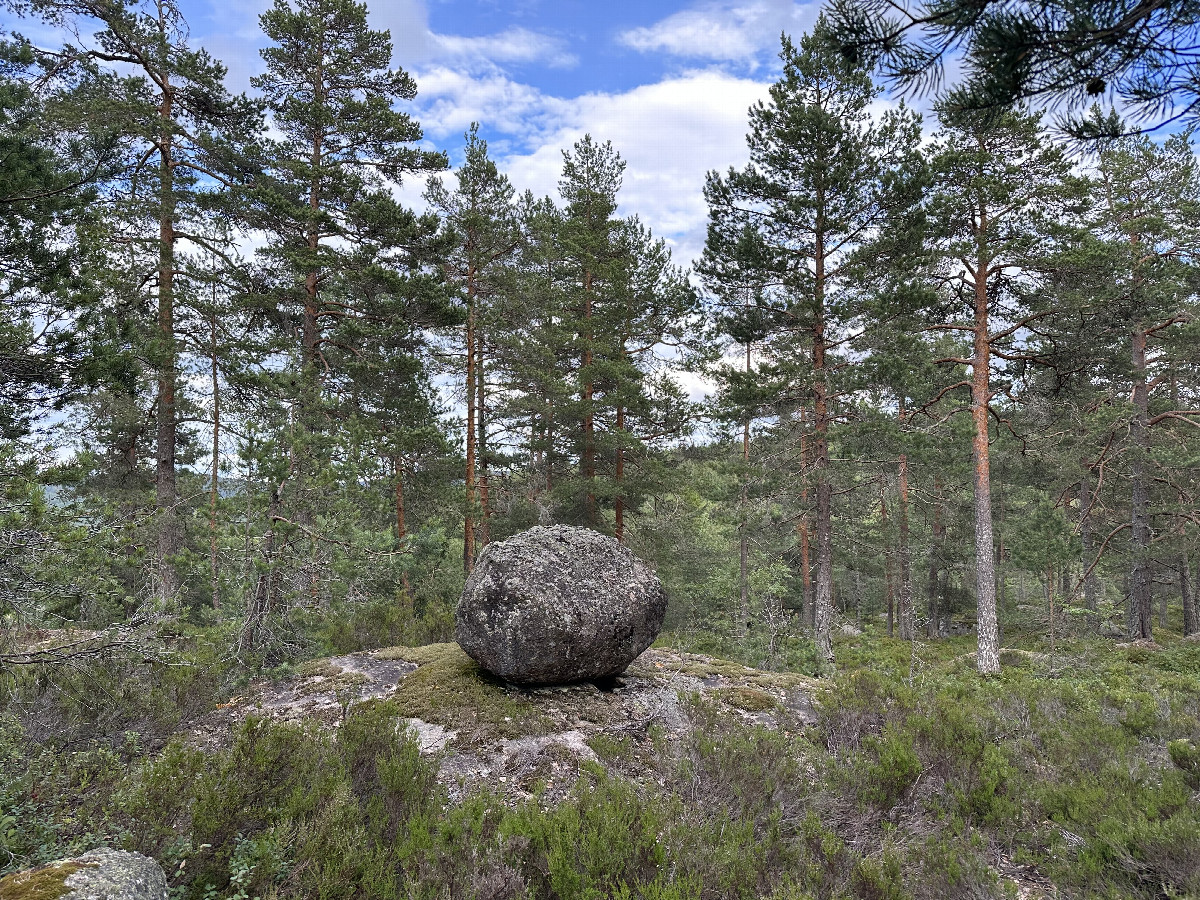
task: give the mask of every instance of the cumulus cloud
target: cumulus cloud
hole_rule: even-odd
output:
[[[706,171],[744,164],[747,107],[766,95],[767,83],[713,67],[678,72],[662,80],[617,93],[589,93],[576,97],[557,97],[505,71],[513,65],[569,66],[577,62],[565,43],[554,36],[516,26],[485,36],[439,34],[430,27],[427,0],[391,0],[370,5],[371,26],[390,30],[398,63],[414,73],[420,90],[413,112],[425,129],[428,144],[454,152],[471,122],[480,121],[495,157],[520,190],[530,189],[539,195],[556,194],[562,166],[562,152],[589,131],[597,140],[610,140],[628,163],[621,199],[622,214],[635,214],[671,243],[677,260],[686,265],[702,250],[707,212],[701,192]],[[682,11],[649,28],[626,33],[621,38],[627,45],[723,60],[735,53],[771,50],[781,30],[800,30],[810,7],[785,0],[716,0],[705,5]],[[211,0],[206,18],[224,38],[212,42],[220,57],[231,62],[231,82],[243,87],[258,66],[257,16],[272,0],[253,0],[237,5]],[[419,206],[423,179],[411,179],[402,189],[405,199]]]
[[[443,140],[455,138],[473,121],[481,121],[496,159],[519,190],[530,189],[537,195],[556,194],[562,166],[562,153],[588,132],[598,141],[610,140],[628,164],[620,199],[622,214],[635,214],[671,243],[677,260],[686,265],[702,250],[707,211],[701,191],[706,171],[744,164],[747,154],[744,139],[748,106],[767,95],[767,84],[712,69],[687,72],[621,93],[591,93],[569,99],[550,96],[496,74],[480,78],[444,69],[417,73],[422,88],[420,118],[430,135]],[[498,131],[501,140],[489,139]]]
[[[520,27],[512,27],[492,35],[469,37],[449,35],[431,34],[431,41],[439,58],[452,58],[459,61],[483,60],[492,63],[541,63],[556,68],[571,68],[578,64],[578,58],[566,49],[566,43],[559,38],[533,31]]]
[[[621,33],[618,38],[622,44],[642,52],[659,52],[682,58],[748,63],[753,68],[762,52],[776,48],[781,33],[800,34],[815,21],[818,3],[797,3],[792,0],[714,0],[673,14],[650,26],[632,29]]]
[[[373,27],[389,30],[392,38],[397,62],[406,67],[421,63],[445,63],[476,71],[514,63],[541,64],[554,68],[571,68],[579,61],[569,50],[565,41],[555,36],[515,26],[490,35],[468,36],[437,33],[430,28],[426,0],[390,0],[370,6],[369,15]]]
[[[419,87],[419,116],[427,134],[436,139],[457,138],[473,121],[484,123],[489,133],[501,132],[517,143],[537,139],[571,103],[546,94],[531,85],[515,81],[499,70],[482,73],[473,73],[454,67],[436,65],[429,68],[418,68],[415,73]]]
[[[570,68],[579,62],[562,38],[521,27],[511,27],[490,35],[468,36],[437,33],[430,27],[427,0],[387,0],[369,4],[368,16],[371,27],[390,32],[396,64],[411,71],[414,67],[451,66],[458,70],[479,73],[499,72],[506,64],[537,64],[552,68]],[[263,69],[258,50],[266,43],[259,24],[259,16],[272,5],[273,0],[255,0],[234,4],[218,0],[209,0],[207,7],[192,23],[197,42],[205,46],[227,65],[229,72],[227,83],[235,92],[249,90],[250,78]]]

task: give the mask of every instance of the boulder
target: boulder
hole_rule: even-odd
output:
[[[486,547],[466,583],[456,614],[456,641],[482,667],[509,682],[526,686],[608,679],[620,674],[658,635],[666,610],[666,596],[658,577],[627,548],[611,538],[588,529],[566,526],[538,527]]]
[[[39,900],[168,900],[168,886],[163,870],[153,859],[137,853],[98,848],[75,858],[60,860],[38,868],[8,875],[0,880],[0,900],[12,898],[35,898]]]

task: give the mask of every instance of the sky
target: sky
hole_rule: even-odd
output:
[[[782,32],[798,37],[815,23],[822,0],[476,0],[366,0],[371,26],[391,32],[395,64],[414,76],[419,90],[415,101],[402,107],[422,123],[428,148],[446,151],[453,165],[461,161],[464,131],[476,120],[494,158],[518,190],[555,196],[564,151],[587,132],[600,141],[611,141],[627,163],[618,213],[639,216],[655,235],[666,239],[678,264],[689,267],[703,249],[707,211],[702,192],[706,172],[745,165],[748,107],[763,98],[780,71],[778,56]],[[262,71],[260,16],[274,0],[177,0],[190,27],[193,46],[202,46],[228,67],[227,85],[233,92],[251,91],[251,78]],[[0,13],[0,26],[18,30],[46,46],[58,42],[53,34],[40,34],[32,21],[17,22]],[[685,373],[684,388],[697,400],[711,387],[698,374]],[[423,183],[409,183],[400,193],[411,206],[423,207]]]
[[[530,188],[536,195],[555,194],[563,151],[586,133],[601,141],[610,140],[627,163],[620,213],[637,215],[672,247],[677,262],[687,266],[703,247],[706,208],[701,194],[706,171],[744,165],[748,108],[765,94],[777,74],[780,33],[799,35],[813,24],[820,4],[770,0],[367,0],[371,25],[391,32],[397,64],[415,76],[420,94],[408,110],[422,123],[429,146],[448,152],[453,163],[460,159],[464,131],[476,120],[492,154],[520,192]],[[250,78],[261,70],[259,16],[271,0],[180,0],[196,41],[229,66],[229,87],[248,91]],[[414,205],[421,206],[419,185],[404,192]]]

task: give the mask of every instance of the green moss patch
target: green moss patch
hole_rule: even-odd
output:
[[[676,664],[663,664],[671,666],[672,671],[698,678],[717,677],[736,677],[743,678],[753,674],[753,670],[735,662],[717,659],[693,659],[684,657]]]
[[[410,662],[420,666],[428,664],[470,659],[456,642],[438,643],[412,647],[400,646],[382,649],[370,654],[379,659],[386,660],[400,660]]]
[[[413,654],[423,649],[423,647],[394,646],[371,651],[370,656],[376,659],[387,661],[410,661]]]
[[[329,659],[318,659],[308,661],[300,665],[297,669],[297,674],[306,678],[319,676],[326,678],[335,677],[343,672],[342,668],[334,664]]]
[[[638,672],[650,676],[657,674],[680,674],[701,679],[720,678],[765,691],[799,688],[814,688],[820,684],[819,680],[796,672],[769,672],[748,667],[736,662],[717,658],[682,654],[674,658],[652,659],[637,663]],[[666,648],[658,648],[670,653]]]
[[[729,686],[720,688],[714,692],[719,699],[731,706],[749,712],[759,712],[776,708],[778,704],[778,699],[758,689],[742,686]]]
[[[66,884],[67,878],[89,865],[67,861],[59,863],[54,863],[27,872],[11,874],[0,880],[0,900],[56,900],[71,891]]]
[[[402,715],[473,733],[478,737],[496,736],[510,738],[542,733],[550,727],[550,722],[535,705],[518,691],[508,689],[499,681],[480,667],[455,642],[414,648],[394,648],[395,657],[415,663],[419,668],[401,681],[391,699]]]

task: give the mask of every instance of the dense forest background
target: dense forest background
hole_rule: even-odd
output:
[[[411,114],[418,84],[394,66],[392,41],[353,0],[277,0],[262,16],[262,68],[247,97],[227,90],[223,63],[194,43],[176,0],[0,0],[14,28],[61,39],[52,46],[0,32],[0,900],[54,900],[95,847],[139,852],[179,900],[911,900],[1200,897],[1200,626],[1194,593],[1200,463],[1200,172],[1193,139],[1196,4],[946,1],[910,9],[881,0],[834,1],[809,34],[782,37],[777,80],[746,120],[748,162],[700,183],[709,213],[704,251],[689,261],[620,204],[628,166],[603,133],[564,147],[556,195],[520,194],[489,155],[485,120],[453,146],[434,146]],[[453,643],[455,602],[488,543],[549,522],[609,533],[653,565],[670,598],[664,633],[621,679],[523,690],[490,676]],[[927,83],[934,62],[961,52],[963,77],[921,114],[884,96],[881,82]],[[1141,108],[1170,125],[1139,135],[1120,115]]]
[[[818,672],[836,662],[831,635],[870,623],[913,642],[977,631],[979,670],[996,672],[1007,630],[1144,639],[1200,630],[1192,588],[1200,416],[1197,302],[1200,178],[1190,132],[1068,147],[1029,109],[970,111],[944,98],[931,117],[875,104],[882,89],[818,28],[781,48],[782,76],[748,118],[749,165],[708,177],[709,239],[700,260],[676,260],[649,223],[617,214],[625,162],[601,134],[564,149],[558,196],[519,195],[488,155],[484,121],[458,146],[431,150],[405,107],[419,87],[392,63],[391,42],[351,0],[279,0],[260,20],[270,42],[251,97],[228,93],[221,62],[193,44],[172,1],[42,0],[11,7],[78,37],[62,47],[39,47],[12,33],[0,45],[0,256],[1,659],[7,671],[54,665],[70,654],[137,653],[203,631],[238,665],[255,669],[330,651],[447,639],[463,579],[486,544],[538,524],[573,522],[612,534],[654,565],[671,596],[668,626],[682,645]],[[35,649],[29,638],[66,625],[84,629],[70,651]],[[701,373],[715,388],[702,403],[689,398],[679,375]],[[427,178],[423,211],[404,207],[396,189]]]

